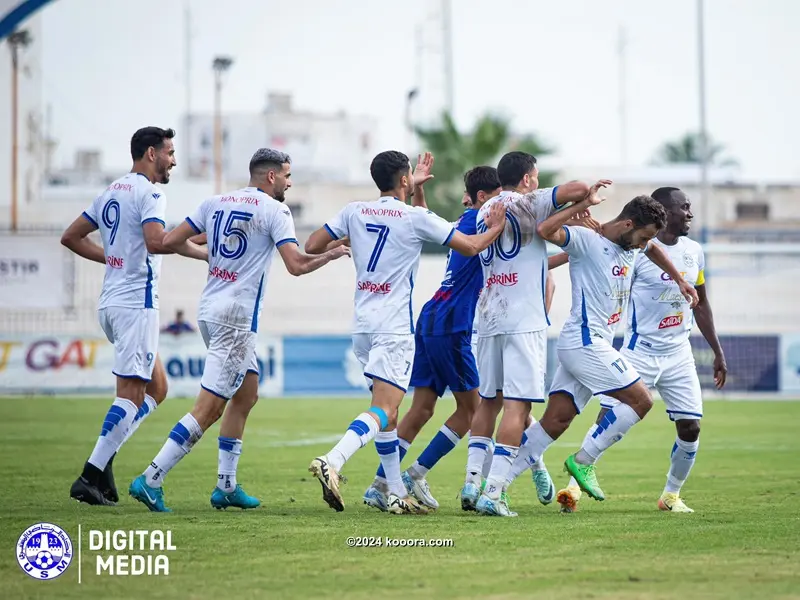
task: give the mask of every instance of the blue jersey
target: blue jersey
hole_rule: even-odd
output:
[[[443,282],[433,297],[423,307],[417,324],[418,332],[423,335],[447,335],[464,331],[472,332],[473,324],[478,297],[483,286],[483,275],[479,256],[467,257],[451,250],[448,256],[446,271]],[[478,211],[474,209],[468,209],[462,215],[456,225],[456,229],[466,235],[476,235],[476,219]]]

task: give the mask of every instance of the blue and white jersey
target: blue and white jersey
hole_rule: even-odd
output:
[[[293,220],[289,208],[257,188],[248,187],[236,191],[212,197],[204,201],[193,215],[186,219],[197,233],[207,232],[208,236],[209,266],[208,277],[200,302],[198,320],[224,325],[236,329],[257,332],[262,299],[273,257],[277,248],[286,243],[297,244]]]
[[[106,259],[106,267],[102,290],[99,301],[99,307],[158,308],[158,286],[162,257],[148,253],[144,238],[143,225],[152,221],[165,224],[166,201],[163,192],[141,173],[129,173],[111,184],[82,214],[92,225],[99,229]]]
[[[479,256],[467,257],[451,250],[448,257],[445,275],[440,287],[422,309],[417,324],[418,333],[428,336],[437,336],[463,332],[472,332],[474,324],[477,301],[483,285],[483,275]],[[476,225],[477,209],[467,209],[456,223],[456,229],[466,235],[476,235]]]
[[[414,332],[411,300],[413,287],[423,242],[430,242],[447,245],[455,231],[451,224],[427,209],[410,206],[392,197],[382,197],[376,201],[351,203],[324,226],[333,239],[349,236],[352,257],[357,273],[353,333],[409,334]]]

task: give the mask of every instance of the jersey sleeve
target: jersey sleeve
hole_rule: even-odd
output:
[[[705,265],[705,259],[703,251],[701,247],[698,252],[698,273],[697,280],[694,287],[705,285],[705,277],[704,273]]]
[[[93,201],[87,209],[83,211],[81,216],[89,222],[95,229],[99,229],[97,209],[96,208],[97,204],[97,200]]]
[[[145,195],[142,201],[141,210],[141,224],[144,225],[149,222],[157,222],[166,227],[166,200],[164,194],[159,191],[149,190]]]
[[[453,224],[456,228],[459,231],[465,235],[477,235],[477,211],[470,211],[465,213],[459,221]]]
[[[525,196],[525,201],[529,203],[531,210],[538,223],[545,220],[561,207],[557,204],[556,197],[558,186],[550,188],[539,189]]]
[[[208,201],[202,202],[191,216],[186,217],[185,221],[189,224],[196,233],[199,234],[206,232],[206,222],[207,210],[209,203]]]
[[[275,212],[272,222],[271,233],[272,238],[275,242],[276,248],[280,248],[283,244],[292,243],[299,245],[296,238],[295,227],[290,209],[286,205],[281,205]]]
[[[598,235],[587,228],[578,226],[569,226],[565,225],[561,227],[566,231],[566,239],[562,249],[568,253],[570,257],[581,257],[588,253],[591,243],[591,236]]]
[[[323,226],[324,228],[335,241],[349,235],[349,217],[352,205],[347,205],[336,215]]]
[[[419,207],[412,207],[409,213],[412,223],[413,228],[418,239],[446,246],[450,241],[456,230],[449,222],[429,210]]]

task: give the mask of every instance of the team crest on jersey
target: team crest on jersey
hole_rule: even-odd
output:
[[[683,258],[684,265],[689,268],[693,267],[695,263],[694,257],[690,254],[688,253],[684,253]]]
[[[55,524],[41,522],[34,525],[25,530],[17,541],[16,552],[18,563],[25,573],[35,579],[43,580],[54,579],[61,575],[68,567],[73,557],[73,546],[70,538],[66,532]]]

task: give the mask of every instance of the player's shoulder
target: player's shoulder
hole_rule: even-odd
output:
[[[703,249],[702,245],[698,242],[686,236],[681,238],[685,250],[687,250],[693,253],[699,254],[703,253]]]

